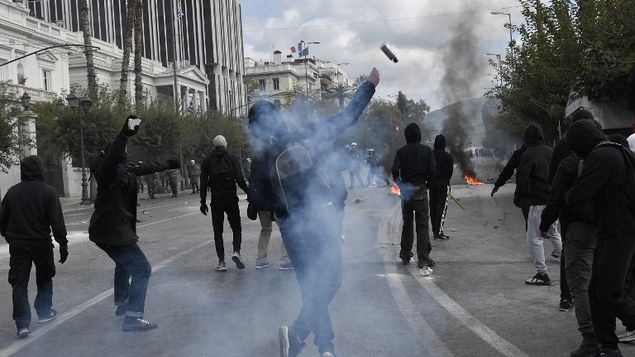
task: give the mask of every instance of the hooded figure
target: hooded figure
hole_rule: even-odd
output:
[[[403,132],[408,144],[398,149],[393,162],[392,171],[393,179],[400,186],[403,223],[401,242],[401,250],[399,255],[404,265],[408,265],[413,255],[412,251],[414,236],[413,220],[416,221],[418,266],[422,275],[427,276],[432,273],[432,267],[436,264],[429,256],[431,248],[428,225],[429,216],[428,209],[428,196],[427,189],[435,179],[436,167],[435,158],[431,149],[427,146],[420,144],[421,134],[419,126],[415,123],[410,123]]]
[[[529,207],[528,213],[526,237],[537,272],[535,276],[524,281],[530,285],[552,285],[547,272],[543,242],[543,234],[540,230],[541,215],[548,201],[550,192],[549,169],[553,150],[544,143],[542,131],[536,124],[531,124],[526,127],[524,134],[526,149],[522,155],[516,177],[517,184],[514,199],[514,203],[520,208]],[[551,241],[555,250],[550,255],[560,258],[562,247],[561,237],[555,221],[544,234]]]
[[[632,152],[618,144],[607,142],[603,133],[592,121],[582,120],[577,122],[569,129],[567,136],[573,151],[579,156],[585,159],[581,175],[566,195],[567,206],[574,208],[581,204],[592,203],[598,213],[598,241],[590,286],[589,296],[594,332],[605,353],[616,353],[618,340],[615,331],[615,321],[617,316],[631,332],[635,329],[635,301],[627,294],[625,284],[629,269],[635,257],[635,158]]]
[[[435,176],[430,187],[430,216],[432,227],[432,231],[435,239],[446,239],[450,238],[442,232],[442,221],[446,207],[447,201],[447,192],[453,172],[453,159],[451,155],[445,151],[446,143],[445,135],[436,135],[434,143],[434,148],[433,152],[436,165]]]
[[[8,190],[0,206],[0,233],[9,244],[10,261],[9,280],[13,290],[13,316],[17,329],[17,337],[23,338],[28,336],[31,316],[27,290],[32,263],[36,265],[37,291],[35,307],[40,322],[46,322],[56,317],[56,311],[52,307],[52,298],[53,292],[52,279],[55,274],[53,247],[51,240],[51,232],[60,246],[60,263],[64,263],[68,255],[65,223],[60,203],[55,189],[43,182],[43,164],[38,156],[28,156],[21,161],[21,183],[16,184]]]

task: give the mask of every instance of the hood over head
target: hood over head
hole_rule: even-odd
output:
[[[572,123],[573,122],[575,122],[579,120],[589,119],[593,120],[594,118],[593,114],[589,111],[585,109],[581,108],[581,109],[575,111],[571,116]]]
[[[35,180],[44,181],[43,176],[43,172],[44,170],[42,161],[39,157],[35,155],[31,155],[23,159],[20,164],[21,176],[21,181],[33,181]]]
[[[434,149],[443,150],[445,150],[446,144],[446,139],[444,135],[440,134],[435,137],[434,145]]]
[[[619,134],[613,134],[608,136],[608,140],[615,143],[619,144],[628,149],[629,149],[629,144],[626,138],[623,136]]]
[[[567,139],[573,152],[577,155],[585,159],[593,149],[601,142],[607,139],[598,125],[595,121],[587,119],[577,120],[567,131]]]
[[[409,144],[414,143],[420,143],[421,139],[421,132],[419,127],[417,123],[412,123],[408,125],[407,125],[404,131],[404,135],[407,143]]]
[[[254,103],[250,109],[248,115],[248,120],[249,122],[248,126],[250,134],[260,139],[269,140],[270,136],[275,136],[276,129],[275,131],[276,118],[278,114],[278,110],[275,105],[270,102],[263,100],[259,100]]]
[[[525,144],[540,144],[544,142],[544,138],[543,133],[541,129],[538,125],[534,124],[528,124],[524,131],[524,138]]]

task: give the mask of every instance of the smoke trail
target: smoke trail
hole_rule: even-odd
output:
[[[450,105],[448,118],[444,121],[442,131],[448,139],[448,150],[464,173],[474,169],[471,160],[466,153],[468,142],[469,116],[477,113],[467,113],[460,101],[474,97],[477,93],[476,85],[480,82],[477,80],[484,75],[487,67],[485,62],[480,59],[478,53],[479,40],[476,34],[476,28],[481,19],[474,14],[462,18],[452,30],[452,37],[443,55],[443,62],[445,66],[445,72],[440,84],[444,105]]]

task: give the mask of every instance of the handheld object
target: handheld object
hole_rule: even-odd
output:
[[[395,54],[391,48],[389,48],[387,43],[384,43],[380,48],[385,55],[392,61],[396,63],[398,62],[398,60]]]
[[[128,126],[131,131],[133,131],[137,129],[141,122],[141,119],[139,118],[135,118],[137,119],[129,119],[128,122]]]

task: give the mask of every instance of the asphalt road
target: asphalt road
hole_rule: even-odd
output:
[[[527,287],[523,280],[535,274],[524,239],[524,224],[520,211],[511,204],[512,185],[504,186],[494,200],[488,196],[492,186],[470,187],[455,184],[452,191],[465,207],[465,212],[451,201],[445,229],[451,240],[433,242],[432,258],[438,263],[431,278],[420,278],[415,265],[403,266],[397,262],[400,222],[397,197],[388,196],[385,187],[351,190],[346,213],[344,252],[344,281],[330,309],[336,336],[335,345],[339,356],[565,356],[579,343],[574,313],[558,311],[559,289],[557,283],[550,287]],[[153,267],[146,307],[146,318],[159,324],[159,329],[146,332],[123,333],[120,318],[115,317],[111,291],[114,263],[87,239],[86,233],[90,210],[73,210],[66,213],[70,244],[69,262],[57,266],[57,275],[54,279],[54,304],[60,313],[59,319],[45,325],[32,324],[32,334],[28,339],[17,341],[11,314],[11,289],[7,283],[0,285],[0,338],[0,355],[39,356],[278,356],[277,328],[293,320],[300,307],[299,291],[293,272],[276,270],[281,241],[275,228],[269,251],[272,267],[263,271],[254,270],[259,226],[257,222],[243,219],[243,256],[248,268],[239,272],[231,262],[226,273],[215,273],[216,258],[211,238],[211,221],[198,212],[198,197],[184,194],[174,199],[142,200],[139,209],[141,245]],[[0,273],[6,277],[8,269],[8,248],[0,244]],[[558,263],[552,260],[548,262],[552,279],[558,279]],[[309,343],[302,356],[317,356],[317,350]],[[226,226],[226,252],[231,253],[230,229]],[[635,347],[623,346],[624,355],[635,355]],[[31,302],[35,288],[32,273]],[[241,200],[241,209],[244,214],[246,201]]]

